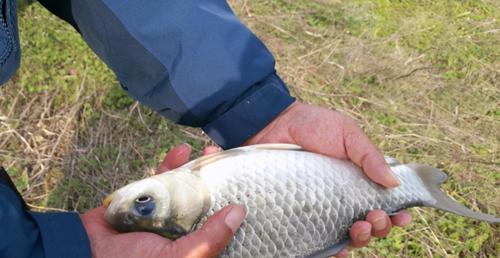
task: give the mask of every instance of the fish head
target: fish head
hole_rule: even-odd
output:
[[[169,235],[162,231],[170,230],[166,224],[171,216],[171,201],[170,194],[164,181],[152,177],[132,183],[121,188],[113,193],[104,200],[103,205],[106,209],[105,218],[114,228],[121,232],[144,231],[158,233],[164,235]],[[171,233],[181,230],[177,229]]]

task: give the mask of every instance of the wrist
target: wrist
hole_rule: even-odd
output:
[[[284,83],[276,74],[272,74],[265,79],[254,86],[255,90],[243,96],[231,108],[203,127],[203,129],[208,136],[224,149],[233,148],[242,145],[245,141],[254,136],[260,131],[268,125],[296,100],[289,93]]]
[[[285,109],[273,120],[265,127],[254,136],[245,141],[243,145],[250,145],[260,143],[270,143],[274,142],[287,143],[293,143],[293,139],[290,137],[288,125],[291,125],[290,120],[299,109],[306,104],[299,101],[295,101]]]

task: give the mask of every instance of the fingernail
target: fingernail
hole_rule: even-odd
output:
[[[401,223],[404,225],[410,224],[412,220],[412,218],[410,214],[406,214],[404,215],[403,216],[403,221]]]
[[[234,233],[239,228],[245,217],[245,213],[243,208],[233,207],[225,217],[225,223],[233,232]]]
[[[184,147],[180,149],[182,150],[179,150],[175,156],[175,157],[179,157],[184,155],[190,151],[191,150],[191,146],[189,144],[185,143],[181,144],[183,145],[179,145]]]
[[[388,178],[390,188],[391,187],[396,187],[400,185],[400,182],[397,176],[391,169],[387,167],[386,170],[386,174],[391,175]]]
[[[357,240],[361,241],[365,241],[369,240],[371,236],[371,232],[363,232],[357,235]]]
[[[381,230],[385,229],[387,225],[387,222],[385,218],[383,217],[379,218],[378,218],[375,220],[374,221],[372,225],[373,225],[374,230],[378,231]]]
[[[215,153],[222,151],[222,149],[220,147],[216,146],[209,146],[203,149],[203,154],[205,155]]]
[[[191,145],[187,143],[183,143],[182,145],[181,143],[181,146],[185,146],[189,149],[191,149]]]

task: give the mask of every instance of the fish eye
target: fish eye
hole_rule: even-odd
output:
[[[146,195],[147,196],[141,196],[136,199],[135,202],[139,204],[142,204],[150,202],[152,199],[151,197]]]
[[[148,216],[152,214],[155,209],[155,203],[152,197],[150,196],[139,196],[135,201],[134,210],[141,216]]]

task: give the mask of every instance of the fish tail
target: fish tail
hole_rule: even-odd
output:
[[[417,174],[421,179],[436,202],[432,203],[423,203],[427,206],[434,207],[434,208],[453,213],[458,215],[492,223],[500,223],[500,218],[490,215],[478,212],[473,211],[454,200],[441,190],[441,184],[447,180],[447,175],[440,170],[431,166],[418,164],[410,164],[409,166],[416,171]]]

